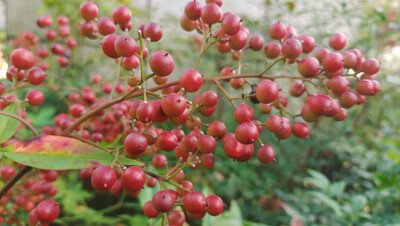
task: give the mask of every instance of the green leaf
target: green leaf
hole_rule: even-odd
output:
[[[367,204],[367,200],[366,197],[361,195],[358,195],[356,196],[351,199],[352,207],[353,212],[356,213],[360,212],[362,208],[365,208],[363,207]]]
[[[102,164],[106,165],[110,165],[115,158],[114,154],[108,153],[93,146],[76,139],[62,136],[43,135],[38,137],[22,141],[16,143],[0,149],[4,156],[22,164],[30,166],[35,168],[60,170],[65,169],[81,169]],[[125,165],[143,165],[141,162],[123,157],[119,155],[119,161]]]
[[[326,192],[330,183],[327,177],[323,174],[317,171],[316,171],[309,169],[308,172],[312,177],[308,177],[304,179],[304,183],[308,183],[313,185]]]
[[[309,193],[334,211],[336,215],[340,216],[344,213],[342,213],[340,205],[334,200],[330,198],[323,193],[314,191],[310,192]]]
[[[328,188],[328,192],[331,197],[337,196],[335,197],[337,197],[341,195],[342,194],[343,194],[346,184],[345,181],[340,181],[338,182],[332,183]]]
[[[0,115],[0,144],[6,141],[11,137],[14,135],[17,130],[19,121],[16,119],[9,116],[4,115]],[[7,107],[2,111],[14,114],[16,114],[16,109],[14,104],[11,104]]]

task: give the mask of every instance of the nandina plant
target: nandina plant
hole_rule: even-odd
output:
[[[37,106],[46,101],[44,94],[33,86],[72,90],[60,84],[46,85],[47,72],[49,65],[42,60],[50,55],[57,58],[60,67],[69,67],[70,50],[79,44],[70,35],[70,29],[78,29],[70,24],[67,16],[59,15],[56,26],[48,15],[38,18],[37,25],[46,29],[44,36],[51,44],[49,49],[42,47],[38,36],[31,32],[25,33],[15,41],[17,47],[10,55],[11,66],[7,73],[8,83],[0,83],[0,139],[2,155],[14,161],[14,165],[2,165],[1,178],[5,183],[0,192],[0,219],[10,224],[19,221],[27,221],[29,225],[46,225],[54,221],[62,210],[56,201],[48,199],[58,193],[52,182],[62,173],[70,169],[80,169],[79,177],[89,181],[97,192],[137,197],[144,186],[153,187],[159,186],[159,190],[143,207],[143,213],[150,218],[155,218],[162,214],[162,225],[183,225],[186,218],[201,219],[207,214],[216,216],[222,213],[225,205],[223,200],[217,195],[206,196],[197,190],[190,178],[185,178],[183,169],[212,168],[216,160],[213,152],[218,151],[217,143],[221,142],[224,154],[238,163],[249,161],[254,155],[261,163],[272,164],[279,156],[271,145],[265,144],[260,138],[260,133],[273,133],[278,140],[289,139],[292,134],[299,139],[307,138],[310,132],[309,124],[325,116],[337,121],[347,120],[347,109],[366,102],[366,97],[380,93],[380,85],[376,78],[381,64],[375,59],[366,59],[358,49],[344,50],[346,46],[346,37],[338,32],[329,38],[329,48],[315,49],[314,39],[308,35],[298,36],[295,28],[276,22],[269,27],[269,37],[251,36],[249,30],[238,16],[230,12],[222,13],[220,8],[222,1],[210,1],[204,5],[196,1],[189,1],[180,20],[181,27],[188,32],[194,30],[203,37],[199,55],[192,68],[187,68],[176,81],[167,82],[169,76],[174,73],[175,63],[173,54],[161,49],[149,51],[148,47],[154,42],[162,41],[163,33],[160,24],[150,22],[132,30],[130,9],[125,6],[115,7],[112,16],[98,18],[99,10],[95,3],[89,1],[82,3],[79,9],[83,20],[79,25],[80,33],[87,38],[102,40],[97,50],[113,60],[117,69],[114,83],[103,83],[100,75],[92,75],[90,84],[82,88],[83,92],[75,91],[64,97],[69,106],[69,111],[57,115],[54,119],[55,126],[44,126],[40,135],[32,125],[25,110],[26,105]],[[213,46],[222,54],[230,54],[238,66],[234,68],[226,67],[221,70],[219,77],[208,77],[201,74],[201,57]],[[267,59],[272,60],[264,70],[248,74],[241,74],[242,62],[250,50],[258,54],[262,48]],[[233,110],[224,114],[232,114],[238,125],[234,131],[227,131],[224,121],[203,122],[214,113],[219,101],[229,101]],[[24,126],[32,131],[32,139],[19,141],[15,139],[19,129]],[[290,101],[303,102],[302,108],[295,112],[290,112],[286,107]],[[219,96],[212,90],[202,90],[203,83],[212,83],[224,96]],[[29,212],[28,219],[19,219],[13,214],[18,208]],[[264,122],[254,118],[256,111],[270,115]],[[134,73],[128,79],[119,77],[121,68]],[[289,87],[280,87],[275,81],[281,79],[291,80]],[[169,122],[175,126],[170,131],[161,129],[161,124]],[[283,67],[282,74],[269,74],[272,67]],[[287,67],[297,67],[298,75],[286,74]],[[32,88],[25,96],[21,96],[19,89],[27,86]],[[101,92],[94,92],[90,86],[103,84]],[[165,152],[175,152],[175,158],[166,158]],[[149,87],[146,83],[152,78],[157,86]],[[197,93],[193,100],[187,97],[187,93]],[[145,156],[152,156],[151,161],[146,162],[141,158]],[[227,92],[226,85],[231,86],[235,92]],[[12,202],[10,210],[3,207]],[[254,109],[250,102],[259,105]],[[152,70],[146,73],[146,65]],[[273,108],[278,114],[271,114]],[[266,44],[265,39],[272,40]]]

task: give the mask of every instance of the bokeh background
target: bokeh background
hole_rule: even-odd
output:
[[[293,26],[300,35],[309,35],[315,38],[318,47],[328,47],[328,39],[331,34],[338,32],[345,34],[348,40],[346,48],[359,48],[365,56],[378,58],[382,65],[378,78],[383,91],[378,95],[369,97],[366,104],[352,108],[346,122],[337,122],[325,117],[309,126],[313,129],[308,139],[292,138],[281,142],[267,132],[262,133],[261,139],[267,144],[274,146],[277,154],[277,162],[265,165],[260,163],[254,158],[248,163],[233,162],[224,156],[220,143],[216,152],[217,162],[213,169],[184,170],[188,178],[192,178],[196,190],[220,195],[227,204],[226,212],[220,217],[207,217],[201,221],[187,220],[190,225],[355,225],[388,225],[400,223],[400,130],[399,119],[400,115],[399,98],[400,47],[398,43],[400,35],[400,1],[392,0],[313,1],[265,0],[225,0],[222,6],[222,12],[230,11],[240,16],[252,35],[260,34],[269,42],[268,31],[269,25],[277,21]],[[4,79],[9,55],[14,40],[21,32],[34,31],[41,39],[40,45],[48,45],[44,37],[44,31],[37,28],[35,21],[38,16],[46,14],[55,18],[62,13],[70,18],[72,36],[77,39],[79,46],[71,52],[70,67],[59,69],[56,59],[48,59],[51,69],[48,73],[54,82],[79,88],[89,83],[91,75],[100,74],[104,81],[113,81],[116,64],[102,53],[98,40],[89,40],[80,35],[76,25],[82,21],[78,10],[82,0],[2,0],[0,4],[0,32],[2,59],[0,66],[0,79]],[[55,224],[64,225],[158,225],[159,221],[146,219],[141,212],[141,206],[152,197],[155,190],[146,188],[137,199],[128,199],[123,206],[111,208],[119,199],[110,195],[95,194],[89,182],[79,180],[76,171],[62,176],[56,183],[60,193],[54,198],[61,203],[63,213]],[[164,34],[162,40],[149,46],[150,51],[165,49],[174,56],[176,68],[169,81],[176,80],[183,70],[193,67],[200,48],[199,40],[202,36],[194,32],[186,32],[180,28],[179,19],[188,0],[119,0],[115,1],[93,0],[100,8],[100,16],[110,16],[115,6],[127,5],[133,12],[133,28],[151,21],[161,24]],[[53,123],[52,118],[60,112],[66,112],[67,108],[53,91],[44,89],[46,101],[41,107],[29,109],[29,117],[36,128]],[[209,77],[218,77],[221,68],[238,64],[227,54],[220,54],[213,47],[201,61],[199,71]],[[232,108],[227,101],[220,101],[216,111],[211,118],[203,118],[204,123],[219,120],[227,122],[228,131],[234,131],[235,125]],[[246,52],[242,73],[252,73],[263,71],[267,61],[262,52]],[[302,100],[290,100],[288,108],[293,112],[299,112]],[[271,73],[280,73],[284,65],[278,65]],[[290,65],[287,73],[296,74],[296,67]],[[257,113],[256,118],[264,121],[268,116]],[[204,86],[201,90],[216,89],[211,86]],[[128,76],[131,72],[123,71],[123,76]],[[282,87],[288,87],[288,82],[281,83]],[[164,128],[172,128],[172,124],[166,124]],[[288,95],[287,88],[281,91]],[[230,93],[235,92],[227,86]],[[19,137],[24,137],[23,130]]]

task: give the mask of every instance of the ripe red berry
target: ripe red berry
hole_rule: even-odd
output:
[[[28,98],[28,103],[33,106],[37,106],[43,103],[44,99],[44,96],[42,92],[38,90],[30,90],[26,95],[27,100]]]
[[[196,146],[197,140],[197,138],[195,136],[191,135],[185,135],[182,139],[180,143],[180,145],[183,151],[185,151],[187,153],[194,153],[197,149],[197,144]]]
[[[254,151],[254,145],[252,144],[247,144],[249,145],[244,145],[243,148],[243,152],[237,159],[237,161],[242,162],[247,162],[252,158]]]
[[[69,24],[69,20],[68,17],[65,16],[65,15],[61,15],[57,17],[57,21],[59,25],[65,25]]]
[[[201,88],[202,82],[202,77],[200,73],[194,70],[190,69],[188,70],[187,70],[181,75],[180,80],[180,85],[188,92],[195,92]]]
[[[293,82],[292,82],[289,88],[289,92],[292,96],[296,97],[300,97],[304,92],[305,91],[305,87],[302,81],[295,81]]]
[[[374,59],[366,59],[361,65],[362,71],[367,74],[375,74],[379,72],[380,68],[380,62],[378,60]]]
[[[201,103],[206,107],[215,107],[217,105],[218,101],[218,96],[214,91],[206,90],[201,96]]]
[[[322,48],[320,49],[318,49],[315,54],[315,57],[319,60],[317,61],[322,62],[323,60],[323,59],[327,53],[331,53],[330,52],[328,49]]]
[[[48,27],[52,25],[52,19],[48,16],[42,16],[38,18],[36,22],[38,26],[42,28],[43,27]]]
[[[257,127],[251,122],[244,122],[237,126],[235,130],[235,136],[238,141],[243,144],[251,144],[255,142],[258,138],[259,136],[259,132]]]
[[[343,49],[345,47],[346,43],[346,38],[344,34],[340,33],[336,33],[331,36],[329,40],[329,46],[333,49],[338,51]]]
[[[246,104],[241,104],[237,106],[237,107],[234,111],[234,116],[235,120],[239,123],[248,122],[252,120],[253,120],[254,116],[254,112],[253,108]]]
[[[278,57],[281,53],[281,49],[280,45],[274,42],[270,42],[265,46],[264,51],[264,53],[266,57],[270,59],[274,59]]]
[[[211,195],[206,198],[206,206],[205,211],[206,209],[207,213],[213,216],[217,216],[221,214],[223,210],[224,206],[223,200],[218,196],[216,195]]]
[[[11,62],[16,68],[21,69],[29,69],[33,67],[35,63],[35,58],[34,54],[30,51],[26,49],[19,48],[12,51],[10,58],[11,58]]]
[[[220,21],[222,17],[222,13],[220,7],[217,5],[213,3],[209,3],[204,6],[201,13],[201,20],[205,23],[209,25],[211,25]]]
[[[248,35],[243,31],[239,31],[234,35],[229,37],[229,46],[234,50],[239,50],[245,47],[246,43],[247,43]]]
[[[329,113],[332,107],[332,99],[329,97],[325,95],[317,95],[313,97],[307,102],[310,108],[310,109],[314,114],[319,115],[325,115]]]
[[[301,138],[305,138],[308,137],[309,133],[310,133],[310,129],[309,129],[308,125],[302,122],[295,122],[292,126],[292,130],[294,135],[297,137]]]
[[[114,169],[109,166],[100,166],[93,171],[91,178],[91,183],[94,188],[99,191],[106,191],[110,190],[117,178],[117,176],[114,170]]]
[[[335,96],[340,96],[345,92],[347,91],[350,84],[348,80],[345,77],[341,76],[335,76],[329,80],[329,87],[332,92]]]
[[[344,60],[344,67],[349,69],[351,68],[355,68],[357,64],[357,58],[355,54],[353,52],[349,51],[344,51],[346,52],[341,52],[341,54]]]
[[[159,76],[167,76],[171,74],[174,69],[174,61],[171,55],[167,52],[162,50],[159,50],[150,55],[149,64],[152,71]]]
[[[215,140],[212,136],[208,135],[201,135],[197,140],[196,145],[198,150],[203,153],[212,153],[216,149],[216,145],[217,145]]]
[[[191,1],[187,3],[184,10],[186,15],[189,20],[195,21],[199,19],[200,19],[202,11],[202,4],[197,1]]]
[[[131,15],[132,17],[131,11],[125,6],[122,6],[115,8],[113,12],[113,19],[116,24],[124,25],[128,24],[131,20]]]
[[[350,108],[354,106],[358,101],[358,97],[357,96],[354,92],[349,91],[344,93],[343,93],[339,100],[340,105],[344,108]]]
[[[221,27],[224,32],[225,33],[232,36],[236,34],[240,31],[241,25],[241,19],[237,16],[233,14],[228,15],[223,17],[221,23]]]
[[[135,54],[135,52],[137,52],[139,48],[136,44],[135,40],[129,36],[125,35],[123,36],[121,36],[117,37],[114,43],[115,52],[120,56],[127,57],[129,57]]]
[[[200,213],[204,211],[206,207],[206,201],[205,197],[202,193],[195,191],[193,191],[185,195],[184,202],[184,207],[185,207],[187,211],[194,213]]]
[[[220,139],[224,136],[226,132],[226,128],[225,124],[219,121],[214,121],[210,123],[207,129],[207,134],[216,138],[216,139]]]
[[[344,62],[342,55],[338,53],[334,53],[328,53],[323,57],[322,62],[324,69],[328,72],[335,72],[343,68]]]
[[[186,103],[185,99],[182,95],[175,93],[170,93],[172,94],[168,94],[166,98],[164,99],[162,104],[162,108],[165,114],[171,117],[175,117],[181,115],[185,110],[187,106]]]
[[[105,36],[111,34],[113,34],[115,32],[116,28],[115,24],[113,20],[107,17],[102,17],[98,20],[97,24],[98,32],[103,35]]]
[[[257,151],[257,158],[260,162],[264,163],[268,163],[275,160],[275,152],[272,146],[268,145],[262,145]]]
[[[72,104],[74,105],[70,106],[69,111],[73,117],[79,117],[83,115],[85,111],[85,107],[83,105],[79,104]]]
[[[150,22],[144,26],[143,31],[144,37],[149,38],[152,42],[156,42],[160,40],[162,37],[162,30],[160,25],[156,23],[152,22]]]
[[[186,218],[185,220],[185,215],[182,211],[176,210],[174,210],[170,212],[167,217],[169,224],[170,225],[183,226],[183,223],[184,225]]]
[[[259,35],[257,35],[253,36],[250,40],[249,45],[250,49],[255,50],[253,51],[257,51],[261,50],[264,44],[264,39],[263,37]]]
[[[0,171],[1,177],[2,179],[7,180],[11,179],[15,174],[15,170],[14,167],[13,167],[9,165],[4,165],[1,169],[1,173]]]
[[[83,18],[88,21],[91,20],[95,19],[98,15],[98,11],[99,12],[97,5],[90,1],[89,1],[82,3],[80,6],[80,13]]]
[[[126,152],[133,155],[138,155],[142,153],[146,150],[147,146],[147,139],[142,135],[138,133],[131,133],[125,138],[124,143],[124,148],[125,152]]]
[[[274,82],[269,80],[261,80],[263,81],[259,82],[256,88],[256,96],[258,100],[262,103],[271,103],[277,99],[279,94],[279,89],[278,85]]]
[[[190,20],[187,16],[186,14],[183,14],[180,19],[180,24],[183,30],[184,29],[186,31],[191,31],[195,29],[198,25],[198,22],[196,21]]]
[[[157,136],[157,146],[161,149],[168,152],[174,150],[178,144],[178,140],[174,133],[173,133],[169,131],[164,131]]]
[[[41,68],[35,67],[28,72],[27,79],[30,84],[35,85],[37,85],[42,84],[46,77],[46,74]]]
[[[152,201],[147,201],[143,207],[143,211],[146,216],[146,217],[151,218],[155,218],[161,213],[157,211],[153,206]]]
[[[165,213],[171,210],[173,207],[175,200],[173,194],[166,190],[160,190],[162,191],[158,191],[153,197],[152,202],[153,207],[158,211],[162,213]]]
[[[287,58],[291,60],[298,58],[301,55],[302,51],[302,45],[300,41],[296,39],[292,38],[290,38],[285,41],[282,46],[282,54]]]
[[[120,37],[117,35],[113,34],[109,34],[104,37],[102,41],[102,47],[103,51],[108,57],[113,58],[119,58],[120,56],[116,51],[115,46],[116,40]]]
[[[302,44],[302,52],[304,53],[308,53],[312,52],[315,46],[316,46],[315,43],[314,39],[312,37],[305,35],[298,37],[298,40],[300,40]]]
[[[156,169],[160,169],[166,167],[167,165],[167,157],[165,155],[161,154],[155,154],[152,159],[151,162],[151,163]]]
[[[49,199],[47,199],[45,200],[40,202],[35,209],[36,215],[39,222],[47,224],[51,223],[58,217],[60,210],[60,208],[57,202],[53,200]]]
[[[156,179],[153,177],[149,177],[146,182],[146,184],[147,186],[152,188],[156,186],[157,184],[157,179]]]
[[[285,25],[279,22],[272,24],[270,28],[269,29],[269,34],[272,39],[278,40],[282,39],[285,35],[286,33],[286,29]]]
[[[137,191],[142,189],[146,181],[146,176],[142,169],[136,166],[131,166],[124,170],[124,171],[121,176],[121,184],[123,188],[129,191]]]
[[[152,122],[156,115],[155,108],[154,110],[154,105],[146,103],[144,103],[144,102],[140,104],[136,110],[136,119],[141,122],[145,123]]]
[[[226,134],[222,142],[223,142],[223,146],[224,152],[228,157],[235,159],[242,155],[244,152],[244,145],[238,141],[237,140],[234,135],[235,134]],[[226,136],[226,140],[225,138]]]
[[[95,39],[97,37],[98,29],[95,23],[93,22],[87,21],[83,21],[85,22],[80,23],[79,28],[80,33],[85,36],[91,39]]]
[[[307,78],[311,78],[316,76],[318,74],[320,67],[319,61],[316,58],[312,57],[305,57],[299,62],[298,66],[298,70],[301,75]]]

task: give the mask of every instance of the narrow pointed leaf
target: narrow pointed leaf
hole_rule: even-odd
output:
[[[60,170],[65,169],[80,169],[103,164],[109,166],[114,159],[114,154],[108,153],[93,146],[76,139],[62,136],[43,135],[38,137],[18,142],[3,148],[0,151],[4,156],[22,164],[30,166],[35,168]],[[141,162],[120,156],[119,161],[125,165],[143,165]]]
[[[0,144],[6,141],[14,135],[18,127],[18,125],[19,121],[16,119],[6,115],[0,115]],[[16,109],[14,104],[10,104],[10,105],[6,107],[3,111],[14,114],[16,114]]]

